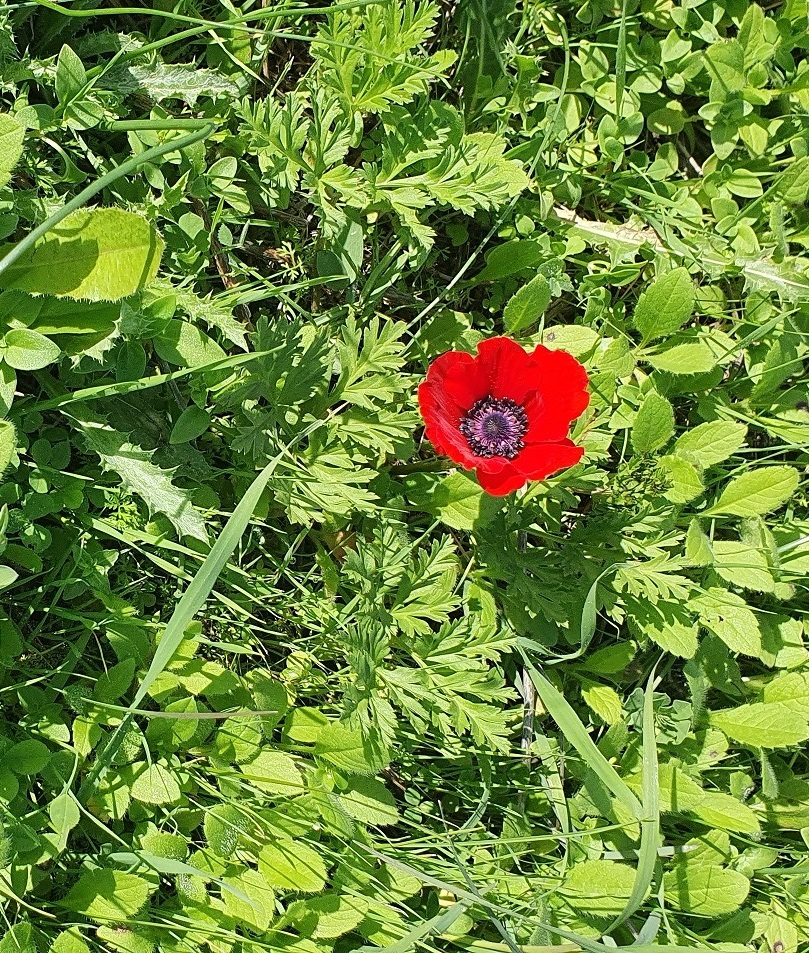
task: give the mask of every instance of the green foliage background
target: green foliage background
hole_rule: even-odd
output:
[[[196,953],[430,951],[597,953],[618,947],[799,953],[809,942],[809,776],[809,657],[804,626],[809,549],[806,352],[809,329],[809,39],[806,0],[760,5],[743,0],[593,2],[353,0],[320,7],[183,0],[133,7],[37,0],[6,5],[0,13],[0,530],[0,953]],[[414,392],[432,358],[500,333],[570,351],[588,366],[593,401],[573,434],[588,450],[582,464],[507,501],[490,498],[422,441]]]

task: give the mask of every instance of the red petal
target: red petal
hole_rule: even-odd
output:
[[[584,453],[584,449],[576,445],[568,439],[553,443],[539,443],[526,446],[512,462],[513,466],[528,479],[535,480],[541,480],[562,469],[572,466],[580,461]]]
[[[529,428],[525,438],[527,444],[559,441],[566,437],[571,423],[585,410],[591,397],[587,391],[588,378],[584,367],[571,355],[564,351],[552,351],[539,344],[530,358],[535,380],[536,393],[530,396],[525,405],[529,420]]]
[[[470,449],[466,440],[458,428],[461,413],[456,404],[441,387],[423,383],[418,388],[418,396],[420,411],[425,423],[425,431],[428,438],[433,444],[437,452],[445,455],[468,469],[476,467],[477,459]]]
[[[488,394],[488,381],[486,377],[485,370],[471,354],[465,352],[449,351],[437,358],[429,367],[426,382],[430,386],[440,389],[455,402],[461,412],[468,411],[475,402]]]
[[[484,373],[487,384],[487,394],[497,399],[508,398],[521,405],[525,402],[527,394],[539,386],[539,380],[529,355],[521,346],[511,339],[502,337],[483,340],[478,346],[478,363]]]
[[[502,469],[496,472],[487,472],[478,467],[476,472],[480,486],[488,493],[495,496],[503,496],[518,489],[524,485],[527,479],[525,475],[518,471],[508,462]]]

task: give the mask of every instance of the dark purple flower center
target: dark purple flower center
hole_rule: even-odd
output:
[[[524,447],[523,438],[528,428],[528,419],[524,408],[508,398],[498,399],[488,396],[477,401],[463,418],[459,426],[471,449],[477,456],[484,457],[502,456],[513,460]]]

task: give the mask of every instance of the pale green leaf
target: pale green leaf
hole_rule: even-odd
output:
[[[693,455],[703,467],[712,466],[728,458],[744,444],[747,432],[746,426],[738,422],[714,421],[699,425],[685,432],[679,437],[674,446],[674,453],[683,456]]]
[[[664,495],[671,501],[678,504],[684,504],[694,499],[703,493],[704,487],[700,474],[692,462],[676,455],[666,455],[660,459],[659,465],[670,481],[671,485]]]
[[[29,371],[41,369],[57,360],[61,352],[59,346],[39,332],[25,328],[9,330],[0,343],[0,357],[11,367],[18,370]]]
[[[647,357],[647,361],[654,369],[680,375],[690,375],[710,371],[716,364],[712,350],[706,345],[699,342],[693,342],[676,345],[665,351]]]
[[[353,774],[373,774],[379,768],[369,757],[360,732],[333,721],[325,726],[318,736],[314,750],[316,755],[325,761],[343,771]]]
[[[145,904],[152,889],[148,882],[135,874],[110,869],[99,869],[83,874],[64,899],[63,903],[66,908],[100,923],[109,922],[127,922],[137,914]]]
[[[690,601],[690,608],[698,612],[702,626],[720,638],[732,651],[753,657],[758,659],[762,650],[761,631],[755,614],[740,597],[721,588],[713,587]]]
[[[551,299],[551,288],[544,275],[538,274],[530,281],[519,289],[506,304],[503,314],[505,326],[510,333],[515,334],[537,322],[543,314]]]
[[[302,793],[304,787],[301,774],[292,757],[284,752],[268,750],[262,750],[253,760],[240,766],[240,770],[252,786],[269,794],[292,796]]]
[[[364,777],[352,777],[346,790],[340,792],[341,804],[352,817],[366,824],[381,826],[395,824],[398,819],[398,813],[393,796],[381,782],[374,778]]]
[[[181,798],[181,791],[176,779],[170,771],[161,765],[157,764],[152,764],[136,777],[131,787],[131,796],[135,800],[150,804],[176,804]]]
[[[631,893],[635,877],[635,871],[627,865],[608,860],[587,860],[577,864],[568,871],[563,882],[559,888],[559,892],[573,909],[588,916],[605,917],[612,917],[621,913]]]
[[[658,450],[666,444],[674,433],[674,415],[671,403],[665,398],[655,393],[651,393],[645,399],[636,416],[632,431],[632,443],[636,452],[644,454]]]
[[[780,702],[758,702],[727,709],[714,711],[709,714],[710,723],[721,730],[730,738],[741,743],[763,748],[779,748],[800,744],[809,738],[809,725],[806,712],[797,713],[787,704]]]
[[[265,845],[259,853],[258,864],[259,872],[269,886],[280,890],[307,893],[316,893],[321,891],[325,885],[327,870],[322,854],[303,842],[284,839],[279,839],[272,843]]]
[[[0,188],[4,187],[10,179],[12,170],[22,154],[25,131],[24,127],[8,114],[2,113],[0,117]]]
[[[261,933],[266,931],[275,913],[275,901],[274,892],[259,872],[251,869],[244,869],[236,875],[223,877],[221,881],[221,895],[226,913],[237,921],[245,924],[254,931]]]
[[[716,917],[736,911],[744,902],[749,892],[750,885],[748,879],[740,872],[710,863],[692,863],[687,860],[675,863],[673,868],[664,874],[663,883],[664,893],[669,903],[675,908],[684,912],[709,917]]]
[[[765,514],[779,507],[789,499],[797,488],[799,481],[798,471],[791,466],[777,465],[748,471],[729,483],[717,501],[704,515],[731,515],[747,517]]]
[[[80,92],[86,84],[87,80],[85,69],[81,60],[71,47],[67,45],[63,45],[58,55],[56,68],[55,85],[58,100],[63,106]]]
[[[633,321],[645,341],[671,334],[680,329],[690,318],[693,312],[695,300],[695,289],[687,269],[679,267],[655,280],[639,298],[634,312]]]
[[[70,214],[36,242],[33,247],[0,275],[0,286],[25,291],[32,294],[43,294],[95,301],[114,301],[133,294],[152,280],[157,273],[163,249],[163,242],[150,222],[136,213],[114,208],[78,209]]]
[[[89,445],[100,457],[105,468],[118,474],[126,488],[142,497],[152,513],[164,513],[180,534],[207,541],[207,533],[202,516],[193,504],[189,492],[173,485],[170,472],[162,470],[151,461],[152,453],[128,442],[124,435],[95,422],[91,423],[85,415],[85,424],[82,428]]]
[[[607,724],[614,724],[621,720],[622,713],[622,704],[620,696],[612,687],[601,684],[589,683],[582,687],[582,696],[586,704]]]
[[[11,463],[16,447],[16,431],[14,425],[10,422],[4,420],[0,422],[0,477],[7,470]]]

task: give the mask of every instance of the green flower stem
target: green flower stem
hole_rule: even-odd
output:
[[[215,128],[211,123],[206,123],[204,127],[181,137],[159,145],[129,159],[103,176],[86,188],[31,232],[9,252],[0,262],[0,275],[32,248],[37,241],[71,213],[85,205],[92,197],[116,180],[132,173],[141,165],[166,153],[179,150],[209,136]]]

